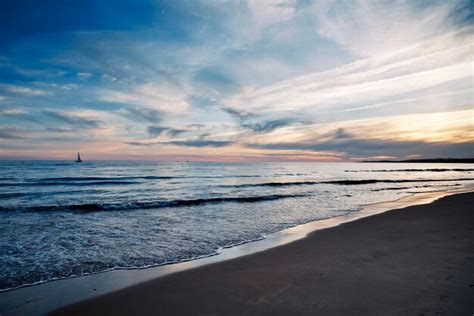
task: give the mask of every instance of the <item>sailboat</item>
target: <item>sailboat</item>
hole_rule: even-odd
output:
[[[74,161],[77,163],[82,162],[79,152],[77,154],[77,159]]]

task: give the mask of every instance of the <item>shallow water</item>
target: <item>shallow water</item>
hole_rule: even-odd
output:
[[[247,164],[203,163],[123,162],[86,162],[79,164],[66,161],[0,161],[0,286],[1,290],[39,282],[120,268],[143,267],[187,260],[218,253],[222,248],[262,238],[269,233],[307,222],[346,214],[360,209],[363,205],[393,200],[418,192],[439,191],[474,183],[474,170],[471,165],[453,164],[321,163],[269,163]]]

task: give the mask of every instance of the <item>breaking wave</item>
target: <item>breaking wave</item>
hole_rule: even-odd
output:
[[[82,212],[114,211],[157,208],[174,207],[195,206],[199,205],[231,202],[238,203],[252,203],[290,198],[294,198],[308,196],[303,194],[273,194],[275,195],[253,196],[225,197],[189,199],[161,201],[135,202],[115,204],[111,203],[107,204],[90,203],[82,204],[58,205],[44,205],[24,207],[17,207],[16,210],[35,212],[67,211]],[[7,207],[0,207],[0,211],[12,211],[16,209]]]
[[[391,169],[371,170],[345,170],[345,172],[355,172],[353,173],[360,172],[448,172],[452,171],[457,172],[473,172],[474,170],[474,169],[470,168],[431,168],[429,169]]]
[[[382,179],[371,179],[349,180],[342,180],[320,181],[307,181],[285,182],[273,182],[253,183],[249,184],[227,185],[223,185],[226,187],[240,188],[253,187],[280,187],[297,186],[312,185],[323,184],[346,185],[361,185],[381,183],[407,183],[430,182],[442,182],[465,181],[474,181],[474,178],[459,178],[457,179],[416,179],[406,180],[402,179],[398,180]]]

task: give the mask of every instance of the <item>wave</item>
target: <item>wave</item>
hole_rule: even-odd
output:
[[[129,185],[143,183],[139,181],[131,181],[134,179],[171,179],[175,177],[148,176],[150,177],[132,177],[110,178],[91,177],[73,178],[48,178],[42,179],[36,182],[20,182],[0,183],[0,187],[17,187],[40,186],[85,186],[118,185]],[[402,179],[398,180],[380,179],[341,180],[321,181],[303,181],[281,182],[267,182],[231,185],[221,185],[221,187],[241,188],[260,187],[279,187],[300,186],[304,186],[322,184],[349,185],[360,185],[380,183],[406,183],[429,182],[441,182],[464,181],[473,181],[474,178],[458,178],[456,179]]]
[[[420,188],[424,188],[443,187],[447,187],[460,186],[460,184],[453,184],[445,185],[447,184],[443,185],[418,185],[407,187],[389,187],[376,189],[372,189],[371,191],[376,192],[382,191],[401,190],[413,189]]]
[[[216,175],[214,176],[183,176],[180,178],[205,178],[209,179],[216,178],[256,178],[263,177],[260,175]]]
[[[18,187],[41,186],[83,186],[106,185],[121,185],[138,184],[142,182],[132,181],[110,180],[108,181],[93,181],[85,182],[87,181],[81,182],[82,181],[76,182],[69,182],[61,181],[55,182],[51,181],[41,182],[26,182],[4,183],[0,183],[0,187]]]
[[[146,179],[152,179],[150,180],[159,179],[171,179],[175,177],[169,176],[129,176],[127,177],[60,177],[46,178],[42,178],[34,181],[39,182],[67,182],[74,181],[72,182],[93,181],[119,181],[123,180]]]
[[[161,180],[176,179],[180,179],[187,178],[185,179],[200,178],[248,178],[261,177],[257,175],[228,175],[230,176],[222,175],[192,175],[188,176],[182,175],[176,175],[174,176],[136,176],[114,177],[61,177],[45,178],[41,178],[37,180],[32,180],[35,182],[66,182],[73,181],[71,182],[94,181],[110,181],[133,180]]]
[[[442,182],[465,181],[473,181],[474,178],[459,178],[457,179],[401,179],[397,180],[379,179],[352,180],[343,180],[327,181],[321,182],[327,184],[348,185],[362,185],[366,184],[385,183],[408,183],[431,182]]]
[[[181,179],[199,179],[228,178],[255,178],[261,176],[243,175],[222,176],[216,175],[218,176],[137,176],[115,177],[55,177],[51,178],[29,179],[25,180],[25,182],[8,182],[0,183],[0,187],[13,187],[36,186],[71,186],[94,185],[117,185],[138,184],[142,182],[136,180],[158,180]]]
[[[250,187],[279,187],[292,186],[309,185],[313,185],[322,183],[323,182],[315,181],[297,181],[293,182],[271,182],[257,183],[247,184],[227,185],[223,185],[223,187],[241,188]]]
[[[0,193],[0,199],[4,199],[22,197],[27,197],[31,198],[36,197],[41,197],[48,196],[48,197],[60,195],[72,195],[77,193],[80,194],[91,194],[107,193],[107,190],[97,189],[92,189],[86,190],[82,189],[77,190],[65,189],[67,190],[55,191],[47,192],[47,193],[39,191],[16,192],[6,193]]]
[[[300,186],[311,185],[324,184],[347,185],[360,185],[380,183],[407,183],[430,182],[441,182],[464,181],[474,181],[474,178],[459,178],[457,179],[403,179],[399,180],[379,179],[371,179],[349,180],[342,180],[320,181],[306,181],[284,182],[271,182],[255,183],[247,184],[227,185],[223,185],[223,187],[241,188],[252,187],[277,187]]]
[[[14,192],[12,193],[0,193],[0,199],[12,198],[16,197],[20,197],[25,195],[25,193],[19,192]]]
[[[252,203],[290,198],[304,197],[309,195],[301,194],[273,194],[275,195],[255,196],[229,197],[207,198],[180,200],[157,201],[141,202],[135,202],[115,204],[104,204],[90,203],[82,204],[60,205],[44,205],[24,207],[0,207],[0,211],[12,211],[14,210],[36,212],[57,211],[91,212],[104,211],[119,211],[124,210],[147,209],[171,207],[176,207],[195,206],[207,204],[213,204],[230,202],[239,203]]]
[[[390,169],[370,170],[345,170],[345,172],[355,172],[353,173],[360,172],[448,172],[452,171],[459,172],[470,172],[474,171],[474,169],[470,168],[464,168],[466,169],[458,168],[433,168],[429,169]]]

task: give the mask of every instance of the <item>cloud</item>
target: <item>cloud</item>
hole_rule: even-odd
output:
[[[430,143],[419,141],[392,141],[348,138],[343,140],[335,141],[287,143],[280,143],[258,144],[252,143],[246,144],[247,147],[256,149],[275,150],[282,151],[291,150],[312,151],[317,152],[326,151],[338,153],[343,153],[346,159],[350,158],[380,156],[399,157],[407,157],[414,154],[426,157],[457,157],[461,158],[472,157],[474,141],[456,144],[446,143]]]
[[[191,128],[201,129],[206,127],[206,125],[197,123],[192,123],[194,124],[189,124],[185,126]]]
[[[84,128],[85,129],[90,129],[99,127],[102,124],[99,120],[91,118],[85,117],[76,114],[64,112],[45,111],[42,113],[58,121],[66,123],[76,128],[80,129]]]
[[[216,92],[220,94],[228,95],[234,93],[240,89],[240,85],[232,79],[231,75],[227,74],[222,70],[215,69],[215,67],[203,67],[194,74],[193,80],[195,84],[199,87],[204,87],[208,89],[210,88],[212,92]],[[194,99],[194,102],[203,100],[198,100]]]
[[[172,86],[168,84],[147,83],[133,86],[130,91],[103,89],[98,92],[98,98],[100,101],[114,103],[142,106],[156,109],[162,112],[175,113],[179,113],[185,111],[189,105],[186,100],[187,96],[180,89],[180,87]]]
[[[217,148],[229,146],[235,143],[231,141],[207,140],[201,138],[193,140],[172,141],[164,142],[155,142],[151,143],[147,142],[139,142],[135,141],[125,142],[125,144],[141,147],[148,147],[156,145],[170,145],[186,147],[213,147]]]
[[[400,95],[423,90],[438,85],[458,80],[468,81],[472,76],[469,57],[470,49],[465,39],[455,47],[434,53],[430,56],[416,57],[398,61],[382,60],[361,60],[326,72],[310,74],[305,76],[291,79],[266,87],[235,96],[224,101],[225,106],[240,111],[252,111],[264,114],[281,113],[292,111],[309,111],[308,114],[314,115],[315,110],[327,109],[348,108],[364,103],[384,102],[388,98],[392,98]]]
[[[0,139],[20,139],[24,138],[24,137],[18,134],[16,129],[12,128],[1,128],[0,131]]]
[[[258,32],[258,30],[268,27],[275,24],[284,22],[289,20],[294,17],[296,1],[268,0],[247,0],[247,5],[255,22],[255,28],[254,32]]]
[[[238,121],[242,122],[246,121],[255,117],[255,115],[251,113],[242,111],[239,111],[233,108],[229,107],[222,107],[221,109],[229,114],[233,117],[237,119]]]
[[[176,136],[181,134],[187,132],[187,130],[171,128],[169,128],[166,132],[171,136]]]
[[[177,129],[169,127],[159,126],[148,126],[147,130],[151,138],[152,137],[156,137],[161,135],[165,133],[166,134],[170,136],[176,136],[183,133],[188,132],[185,130],[181,129]]]
[[[123,109],[118,113],[121,115],[130,120],[138,122],[154,123],[158,123],[162,121],[163,113],[160,111],[155,109],[149,108],[140,108],[136,107],[134,108],[129,108]]]
[[[395,51],[403,47],[418,43],[435,35],[440,31],[450,27],[448,18],[459,2],[454,1],[448,2],[438,2],[434,1],[424,8],[417,5],[416,1],[403,0],[396,3],[373,1],[359,1],[316,1],[312,7],[317,23],[316,31],[322,36],[334,41],[358,55],[363,56],[374,56],[382,53]]]
[[[276,119],[264,121],[256,121],[258,118],[258,116],[249,112],[242,112],[232,108],[228,107],[222,107],[222,109],[229,114],[239,122],[240,126],[252,131],[256,133],[267,133],[281,127],[287,126],[295,122],[295,119],[291,118],[286,118]]]
[[[16,94],[20,94],[26,96],[41,96],[49,94],[49,92],[42,90],[37,89],[33,89],[28,87],[15,86],[9,85],[11,86],[5,86],[4,89],[8,91]]]
[[[251,130],[254,132],[259,133],[265,133],[270,132],[278,128],[290,125],[294,122],[294,119],[289,118],[285,118],[283,119],[279,119],[258,123],[246,123],[242,124],[242,126]]]
[[[79,88],[82,86],[75,84],[63,84],[65,85],[61,85],[60,88],[66,90],[74,90]]]
[[[16,107],[4,107],[0,108],[0,116],[17,120],[27,122],[41,123],[37,116],[27,112],[25,109]]]
[[[1,107],[3,108],[0,108],[0,114],[3,115],[13,115],[24,114],[25,112],[25,110],[21,108]]]
[[[334,123],[328,124],[327,127],[344,126],[344,131],[349,133],[357,138],[361,138],[392,141],[419,141],[433,143],[439,142],[450,143],[462,143],[474,140],[474,131],[472,128],[472,119],[474,115],[474,108],[471,106],[461,110],[433,113],[424,113],[401,115],[396,115]]]
[[[70,128],[58,127],[46,127],[45,131],[51,132],[63,134],[68,134],[75,133],[74,129]]]
[[[199,108],[208,108],[217,105],[217,101],[216,98],[211,97],[207,96],[195,95],[190,95],[187,100],[191,105],[196,107]]]
[[[146,143],[139,142],[133,141],[129,141],[131,142],[124,142],[125,144],[133,146],[144,147],[149,147],[153,145],[154,144]]]
[[[84,72],[78,72],[77,75],[78,79],[81,80],[85,81],[86,80],[90,78],[91,76],[92,78],[92,73]]]
[[[378,107],[377,113],[396,112],[398,107],[398,113],[424,111],[432,107],[443,108],[472,103],[472,95],[466,90],[459,89],[460,86],[469,86],[472,81],[471,62],[471,44],[474,39],[472,25],[457,25],[448,18],[463,5],[461,0],[447,3],[416,4],[410,1],[400,1],[395,4],[386,2],[354,1],[349,2],[317,1],[304,8],[315,22],[313,30],[352,55],[352,61],[323,71],[306,71],[302,76],[287,75],[285,80],[279,80],[263,86],[252,85],[221,101],[222,106],[242,112],[258,113],[261,117],[280,117],[293,116],[298,113],[306,118],[320,119],[320,112],[325,111],[325,118],[338,119],[354,115],[340,113],[337,117],[332,114],[336,111],[358,109],[357,116],[371,117],[375,112],[370,108],[363,108],[369,104]],[[390,102],[403,99],[396,108],[390,107]],[[435,98],[435,93],[447,93],[441,98]],[[329,43],[321,43],[323,48]]]
[[[474,154],[471,146],[474,142],[474,133],[472,129],[473,109],[467,109],[459,111],[425,114],[402,115],[332,123],[328,124],[317,124],[300,127],[288,132],[292,136],[280,137],[274,135],[260,140],[260,142],[249,142],[244,145],[250,148],[277,151],[297,150],[312,152],[327,151],[337,153],[343,153],[347,158],[352,157],[385,156],[402,157],[415,154],[423,156],[456,156],[468,157]]]
[[[234,144],[234,142],[230,141],[225,141],[209,140],[200,139],[196,140],[174,141],[167,142],[163,142],[160,144],[170,144],[178,146],[195,147],[225,147]]]
[[[167,127],[153,126],[148,126],[147,130],[151,138],[152,137],[156,137],[160,135],[168,129]]]
[[[208,137],[212,135],[209,133],[203,133],[199,135],[199,139],[203,139]]]
[[[323,137],[332,139],[334,140],[349,139],[353,137],[351,134],[344,130],[344,128],[338,128],[335,130],[330,132],[323,136]]]

